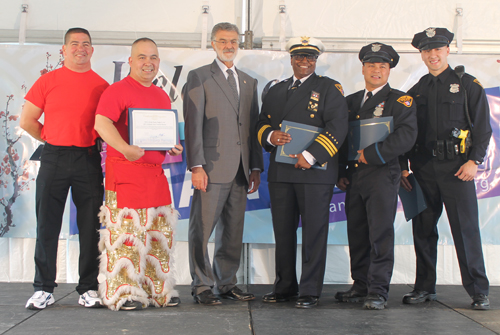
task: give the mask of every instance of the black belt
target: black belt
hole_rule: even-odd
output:
[[[51,143],[45,142],[44,146],[51,149],[59,151],[84,151],[88,152],[89,156],[96,152],[99,152],[97,143],[92,146],[87,147],[69,146],[58,146],[50,144]]]
[[[439,161],[444,159],[451,160],[460,154],[459,148],[459,144],[457,144],[452,140],[439,140],[428,143],[430,145],[422,145],[416,144],[414,149],[415,153],[419,153],[428,156],[437,157]]]

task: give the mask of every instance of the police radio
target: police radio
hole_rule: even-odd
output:
[[[468,159],[468,155],[470,147],[472,147],[472,130],[473,128],[468,107],[467,92],[464,85],[463,86],[462,78],[465,73],[465,69],[463,65],[455,66],[454,72],[458,76],[460,84],[464,92],[465,101],[464,106],[465,113],[470,130],[471,131],[467,131],[467,135],[465,135],[465,143],[463,139],[460,146],[460,152],[464,154],[466,160]],[[464,142],[464,152],[462,152],[462,142]],[[451,136],[454,137],[453,132],[458,129],[454,128],[456,129],[452,130]],[[467,141],[470,144],[467,148]],[[464,132],[464,130],[460,130],[458,131]],[[460,136],[464,136],[462,133]],[[461,139],[460,137],[455,137]]]

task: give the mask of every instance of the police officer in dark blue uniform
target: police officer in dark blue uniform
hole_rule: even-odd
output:
[[[286,46],[291,55],[291,63],[294,75],[270,88],[264,99],[258,126],[258,139],[265,150],[271,153],[268,177],[273,224],[276,246],[276,278],[273,291],[263,297],[263,302],[281,302],[286,301],[300,293],[296,308],[311,308],[317,305],[322,291],[326,262],[326,252],[329,223],[329,207],[338,173],[338,152],[347,132],[347,106],[340,83],[329,78],[316,75],[315,71],[317,58],[324,48],[320,40],[308,37],[292,38]],[[310,146],[301,153],[293,156],[298,159],[296,165],[276,162],[275,158],[280,146],[294,140],[289,134],[280,130],[283,119],[323,129]],[[300,216],[302,222],[302,273],[299,286],[296,274],[297,231]],[[313,169],[311,165],[325,165],[326,169]]]
[[[350,290],[337,293],[335,297],[338,301],[351,302],[364,301],[363,307],[367,309],[384,309],[387,303],[389,287],[394,265],[394,229],[393,225],[396,213],[401,172],[398,157],[412,148],[417,135],[416,109],[413,102],[413,98],[400,91],[391,88],[388,82],[390,69],[395,67],[399,60],[399,55],[391,46],[380,43],[372,43],[360,49],[359,58],[363,64],[362,71],[365,81],[365,89],[348,96],[349,121],[370,119],[375,123],[381,117],[392,116],[393,130],[383,141],[374,143],[359,151],[360,157],[356,160],[348,161],[347,148],[351,143],[345,142],[341,150],[339,180],[337,186],[342,190],[347,190],[345,205],[347,217],[347,226],[351,265],[351,273],[354,283]]]
[[[472,299],[472,308],[481,310],[489,309],[489,282],[486,275],[483,257],[478,218],[478,207],[474,179],[478,166],[482,163],[492,133],[488,103],[483,88],[477,79],[470,75],[456,72],[449,66],[447,60],[450,50],[449,45],[455,35],[444,28],[429,28],[415,35],[411,44],[420,51],[422,59],[429,70],[408,93],[414,97],[417,107],[418,131],[417,141],[409,157],[411,169],[423,191],[427,204],[427,209],[413,219],[413,233],[417,264],[414,290],[404,296],[403,302],[407,304],[415,304],[436,299],[436,269],[438,236],[437,225],[444,203],[453,236],[464,288]],[[403,172],[402,185],[407,189],[412,189],[406,179],[408,167],[407,160],[402,166]],[[471,135],[472,145],[468,151],[463,145],[467,134]]]

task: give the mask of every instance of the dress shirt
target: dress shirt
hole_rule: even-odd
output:
[[[368,98],[367,96],[368,92],[372,92],[372,96],[376,95],[379,91],[383,89],[387,84],[387,83],[371,91],[368,91],[365,87],[365,90],[364,97],[362,101],[361,106],[362,107]]]

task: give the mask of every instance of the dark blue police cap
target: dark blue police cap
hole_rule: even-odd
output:
[[[411,43],[413,47],[414,47],[420,50],[427,50],[441,47],[445,46],[449,46],[450,42],[453,40],[454,34],[449,31],[445,28],[434,28],[430,27],[432,28],[428,28],[422,32],[415,34],[413,39]]]
[[[359,58],[362,63],[389,63],[391,69],[398,64],[399,58],[398,53],[394,50],[392,46],[377,42],[365,46],[360,50],[359,54]]]

